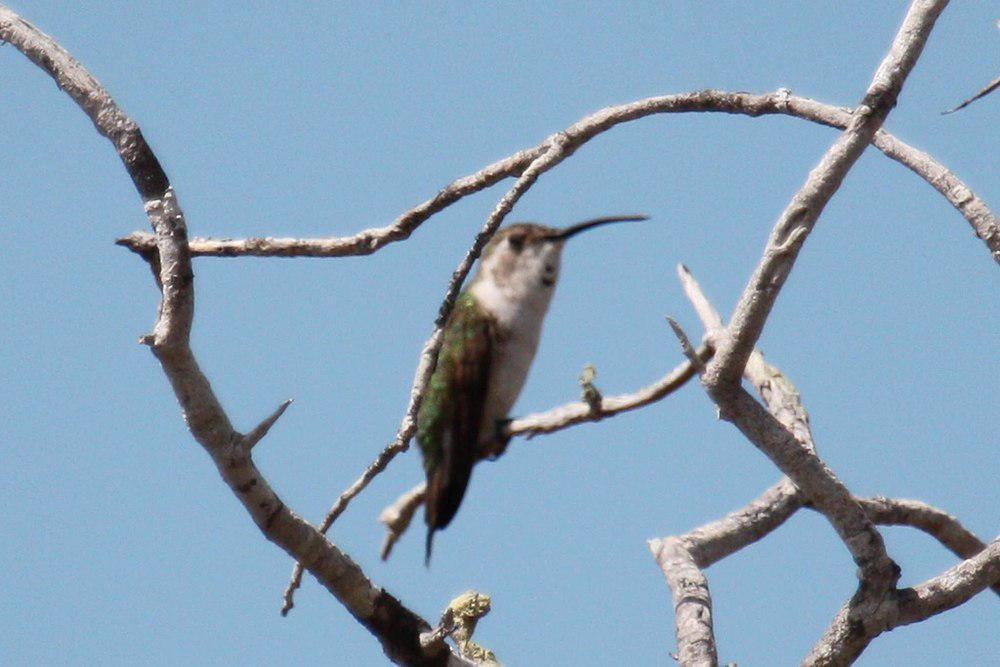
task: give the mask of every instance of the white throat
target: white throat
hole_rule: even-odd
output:
[[[510,272],[499,281],[496,276],[498,259],[489,256],[481,268],[481,273],[469,288],[480,306],[486,310],[495,320],[500,331],[517,337],[534,334],[536,338],[554,293],[557,274],[553,272],[548,284],[543,284],[541,272],[529,269]],[[555,257],[556,269],[558,271],[558,257]]]

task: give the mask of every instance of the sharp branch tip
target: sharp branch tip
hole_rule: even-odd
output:
[[[266,418],[256,427],[244,436],[243,442],[243,446],[246,451],[251,450],[269,431],[274,424],[284,413],[294,400],[290,398],[285,400],[273,413]]]

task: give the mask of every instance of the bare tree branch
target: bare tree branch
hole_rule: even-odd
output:
[[[778,295],[808,234],[849,170],[870,142],[893,106],[907,76],[914,66],[939,15],[947,4],[947,0],[914,0],[889,52],[880,65],[862,101],[854,111],[847,129],[826,153],[788,205],[775,225],[761,261],[743,293],[729,322],[729,338],[719,349],[704,380],[710,390],[721,395],[735,387]]]
[[[815,446],[809,423],[808,414],[803,407],[800,394],[792,382],[777,368],[767,363],[759,349],[754,348],[744,369],[743,375],[757,390],[768,409],[796,438],[804,446],[815,454]],[[686,266],[682,264],[678,266],[678,276],[687,295],[706,330],[706,338],[712,342],[721,335],[725,335],[722,318],[702,290],[700,285]]]
[[[704,568],[765,536],[779,526],[807,502],[806,496],[786,477],[748,505],[717,521],[704,525],[678,537],[667,538],[681,544],[692,561],[686,567]],[[854,499],[873,522],[882,525],[906,525],[924,531],[961,558],[973,558],[987,547],[954,517],[939,509],[919,501],[875,497]],[[802,406],[799,392],[786,376],[765,361],[760,351],[754,348],[743,374],[757,389],[769,410],[810,452],[815,452],[807,414]],[[859,625],[849,619],[855,605],[849,603],[842,611],[813,653],[818,664],[850,664],[877,634],[890,627],[863,629],[849,636]],[[680,265],[678,269],[680,280],[706,330],[706,337],[711,341],[724,330],[721,318],[687,267]],[[964,602],[960,593],[937,599],[941,607],[929,606],[940,611]],[[995,592],[1000,593],[1000,583],[995,577],[991,584]],[[907,593],[896,591],[890,594],[895,599]],[[947,573],[937,579],[951,582]],[[823,656],[837,656],[828,663]],[[989,572],[976,575],[989,578]]]
[[[705,657],[706,646],[715,646],[711,633],[711,601],[708,595],[707,580],[701,570],[761,539],[780,526],[806,503],[806,497],[785,477],[746,506],[679,536],[650,540],[650,548],[662,569],[674,596],[680,664],[715,664]],[[897,622],[892,626],[915,622],[961,603],[988,585],[1000,593],[1000,561],[985,554],[986,546],[954,518],[943,511],[921,502],[877,497],[856,499],[877,524],[913,526],[932,536],[959,556],[972,559],[948,571],[962,574],[944,574],[932,581],[945,582],[951,592],[935,598],[930,592],[945,585],[927,583],[917,587],[919,603],[910,604],[907,590],[891,593],[900,605],[899,615],[909,614],[912,620]],[[849,631],[845,610],[831,626],[839,633],[826,643],[824,650],[848,650],[843,635]],[[891,614],[880,607],[879,618],[892,618]],[[849,664],[850,660],[845,660],[819,664]]]
[[[254,237],[243,239],[228,239],[196,238],[191,240],[192,255],[227,257],[248,256],[271,257],[336,257],[369,255],[394,242],[407,239],[424,221],[466,196],[488,188],[508,177],[519,177],[526,168],[548,150],[548,139],[536,147],[519,152],[493,163],[473,174],[456,179],[440,190],[435,196],[400,215],[388,226],[366,229],[346,237],[310,238],[294,238]],[[118,244],[137,252],[154,249],[155,243],[149,232],[137,231],[117,240]]]
[[[732,422],[809,496],[814,505],[831,521],[860,568],[862,587],[857,601],[876,600],[894,587],[900,568],[888,557],[880,534],[846,488],[817,456],[802,444],[738,384],[777,297],[809,232],[848,172],[872,139],[894,104],[906,78],[916,63],[933,26],[948,0],[915,0],[847,129],[831,147],[786,208],[774,228],[761,261],[743,293],[730,320],[725,337],[718,341],[717,351],[702,380],[724,418]]]
[[[781,525],[801,507],[808,507],[807,499],[788,478],[784,478],[750,503],[718,520],[703,525],[675,538],[682,541],[698,567],[707,568],[720,560],[761,539]],[[961,558],[972,558],[987,546],[960,523],[957,518],[940,509],[919,501],[876,496],[871,498],[855,498],[874,522],[880,525],[910,526],[926,533]],[[993,589],[1000,593],[1000,585],[995,585]]]
[[[986,547],[977,554],[954,566],[940,575],[909,589],[902,590],[898,599],[899,609],[898,621],[893,626],[912,624],[952,608],[958,606],[990,586],[996,587],[1000,580],[1000,537],[997,537]],[[908,594],[911,589],[914,595]]]
[[[842,608],[826,632],[802,664],[812,667],[850,665],[878,635],[893,628],[922,621],[932,616],[962,604],[986,588],[1000,583],[1000,538],[996,538],[991,544],[972,557],[958,564],[941,574],[914,587],[891,592],[862,621],[853,617],[851,603]]]
[[[464,197],[494,185],[505,177],[518,175],[546,149],[548,139],[537,146],[521,151],[447,185],[433,198],[406,212],[387,227],[365,230],[349,237],[304,239],[278,238],[218,239],[197,237],[190,240],[191,253],[196,256],[327,257],[369,254],[394,241],[406,239],[417,226],[437,212]],[[702,112],[740,114],[754,117],[780,114],[804,119],[831,127],[845,129],[851,123],[852,111],[793,95],[782,89],[762,95],[711,90],[649,98],[600,110],[583,118],[564,132],[577,147],[619,124],[662,113]],[[873,144],[886,155],[925,179],[959,211],[985,243],[996,261],[1000,264],[1000,223],[981,199],[949,170],[926,153],[906,144],[881,128],[875,135]],[[155,248],[155,239],[147,232],[138,231],[117,240],[119,244],[147,257]]]
[[[705,372],[706,366],[699,358],[695,350],[686,333],[678,322],[671,317],[667,317],[668,323],[678,340],[683,352],[688,359],[690,364],[701,374]]]
[[[807,496],[786,477],[753,502],[719,520],[697,528],[682,536],[666,538],[670,544],[680,546],[672,551],[676,554],[670,561],[658,558],[676,599],[683,582],[673,582],[667,568],[674,567],[696,572],[707,592],[707,581],[699,568],[703,568],[760,539],[779,526],[805,503]],[[873,522],[915,526],[937,538],[941,543],[963,557],[971,556],[985,546],[953,517],[923,503],[879,498],[854,500]],[[800,394],[786,376],[765,361],[762,354],[755,347],[744,370],[744,375],[757,389],[772,414],[817,462],[807,411],[802,407]],[[681,282],[706,330],[706,338],[714,343],[725,334],[721,318],[687,267],[680,265],[678,271]],[[688,618],[676,618],[678,646],[690,645],[692,633],[699,630],[714,642],[710,624],[698,626],[688,610]],[[858,614],[857,596],[845,608],[833,628],[851,627]],[[826,646],[842,646],[846,640],[836,635]],[[710,600],[702,602],[702,613],[710,613]],[[870,616],[872,604],[866,604],[865,611]],[[868,644],[869,638],[858,649],[858,654]],[[662,543],[654,540],[650,548]]]
[[[677,538],[650,539],[649,547],[662,570],[673,595],[679,663],[684,666],[715,667],[718,661],[712,618],[712,604],[707,579],[692,557],[683,541]]]
[[[781,525],[803,505],[805,497],[788,478],[783,478],[750,503],[718,520],[702,525],[677,538],[683,541],[699,567],[706,568],[724,558],[761,539]]]
[[[717,657],[711,619],[711,602],[708,596],[707,579],[701,570],[770,533],[802,506],[805,497],[788,478],[784,478],[753,502],[721,519],[699,527],[681,536],[650,541],[650,547],[662,569],[674,596],[676,631],[681,664],[717,665]],[[725,332],[722,319],[686,266],[678,265],[678,276],[706,331],[705,339],[714,345]],[[755,348],[745,373],[771,407],[778,408],[786,401],[784,393],[770,391],[769,378],[761,373],[764,364],[762,355]],[[684,608],[678,605],[678,596],[693,586],[695,594]],[[798,415],[793,411],[782,411],[783,422],[790,429]],[[671,319],[670,323],[683,345],[691,346],[679,325]],[[799,394],[787,379],[780,389],[792,388],[787,402],[799,401]]]
[[[52,39],[8,9],[0,5],[0,39],[10,43],[50,75],[89,116],[101,134],[112,140],[144,203],[146,213],[154,230],[161,267],[162,298],[154,331],[146,340],[170,381],[192,434],[211,456],[220,473],[266,537],[306,565],[312,574],[380,641],[387,656],[399,663],[418,665],[447,665],[451,652],[442,641],[422,647],[418,637],[431,626],[380,587],[373,586],[358,565],[283,503],[251,460],[248,444],[280,416],[280,409],[247,436],[235,431],[188,346],[194,311],[193,276],[184,217],[168,179],[141,134],[138,125],[117,106],[104,88],[73,58]]]
[[[873,522],[883,525],[894,525],[914,527],[934,538],[960,558],[971,558],[986,548],[986,544],[961,524],[957,518],[940,509],[918,500],[887,498],[879,495],[871,498],[856,498]],[[1000,596],[1000,581],[991,587]]]

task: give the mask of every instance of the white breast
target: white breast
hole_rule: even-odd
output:
[[[492,440],[495,421],[507,418],[522,390],[538,347],[542,324],[552,296],[553,289],[524,291],[500,289],[493,281],[483,280],[477,282],[470,288],[478,303],[495,319],[497,334],[494,347],[490,383],[486,403],[481,442]]]

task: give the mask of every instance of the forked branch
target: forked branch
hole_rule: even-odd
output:
[[[815,454],[810,452],[738,384],[779,293],[808,234],[848,172],[870,142],[894,105],[907,77],[912,70],[947,0],[915,0],[845,132],[830,148],[785,209],[775,225],[762,258],[736,306],[724,336],[718,341],[717,351],[702,380],[723,415],[802,489],[833,525],[860,568],[863,595],[858,597],[857,617],[865,615],[865,606],[895,586],[900,571],[888,556],[880,534],[844,486]]]

